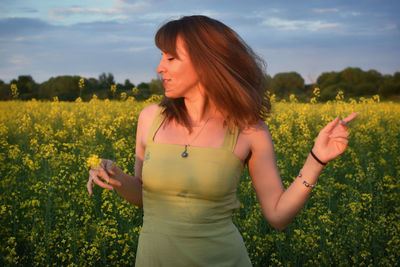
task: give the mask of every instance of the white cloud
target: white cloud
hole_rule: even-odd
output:
[[[21,54],[14,54],[7,60],[8,64],[4,64],[6,65],[0,67],[1,79],[8,79],[10,80],[14,78],[19,75],[21,75],[24,73],[30,73],[26,69],[31,67],[32,60],[31,58],[27,58],[25,55]],[[18,73],[18,75],[14,74],[14,76],[9,74],[11,73]]]
[[[296,30],[303,29],[311,31],[317,31],[323,29],[337,27],[341,24],[337,23],[326,23],[319,20],[315,21],[295,20],[288,20],[277,18],[272,18],[262,21],[262,25],[268,26],[282,30]]]
[[[138,1],[132,2],[120,0],[114,0],[113,4],[108,8],[95,8],[97,7],[90,8],[76,7],[56,8],[49,10],[50,17],[54,20],[64,19],[71,16],[80,17],[82,21],[87,21],[89,16],[94,16],[94,18],[98,18],[99,15],[107,18],[116,19],[126,19],[130,17],[133,13],[137,13],[146,8],[150,7],[150,1]]]
[[[154,21],[161,21],[167,19],[174,18],[178,18],[183,15],[181,14],[183,13],[175,12],[150,12],[148,13],[139,15],[140,19]]]
[[[216,17],[220,17],[224,15],[220,13],[215,11],[207,10],[202,10],[188,9],[190,10],[178,12],[174,11],[154,12],[150,12],[143,14],[139,15],[140,19],[154,21],[161,22],[164,20],[174,19],[178,19],[183,16],[192,15],[203,15],[215,18]]]
[[[104,36],[104,39],[107,40],[108,43],[120,43],[124,42],[135,43],[152,43],[153,41],[152,35],[151,38],[150,38],[146,36],[135,36],[116,34],[112,33]]]
[[[397,30],[398,28],[396,24],[390,24],[386,25],[383,29],[384,31],[388,31]]]
[[[51,10],[50,13],[52,16],[61,17],[73,15],[78,14],[86,14],[84,15],[91,14],[119,14],[120,10],[113,8],[108,9],[92,8],[72,7],[70,8],[59,8]]]
[[[339,9],[337,8],[327,8],[325,9],[314,9],[315,12],[320,14],[324,13],[335,12],[339,12]]]
[[[133,46],[129,47],[123,48],[118,48],[112,49],[112,51],[119,52],[124,52],[133,53],[140,52],[148,50],[154,49],[154,46]]]
[[[18,54],[13,56],[7,61],[12,64],[17,64],[15,65],[26,62],[27,60],[27,59],[24,55],[20,54]]]
[[[115,6],[120,8],[123,7],[129,7],[130,9],[139,10],[143,8],[150,7],[152,3],[151,2],[153,1],[144,1],[146,0],[138,1],[132,1],[134,2],[123,0],[115,0],[114,5]]]

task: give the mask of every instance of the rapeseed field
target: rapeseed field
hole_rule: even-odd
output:
[[[94,194],[90,196],[85,188],[88,177],[87,159],[97,157],[112,159],[124,172],[134,175],[135,137],[138,114],[145,105],[159,101],[156,96],[145,102],[137,102],[132,98],[122,101],[99,100],[95,98],[85,103],[79,100],[73,103],[59,102],[20,101],[0,102],[0,264],[4,266],[103,266],[107,265],[124,266],[134,264],[137,243],[142,221],[142,210],[131,205],[115,192],[94,187]],[[273,111],[270,118],[266,121],[273,138],[278,168],[285,187],[295,179],[307,156],[318,133],[326,123],[338,116],[342,118],[354,112],[359,112],[359,116],[350,123],[349,145],[346,152],[326,166],[306,205],[285,231],[278,231],[269,226],[263,216],[247,171],[243,172],[237,194],[243,206],[234,215],[234,222],[242,234],[254,266],[332,266],[397,266],[400,259],[400,104],[379,101],[379,97],[352,99],[345,99],[339,94],[336,100],[319,104],[314,97],[310,103],[298,103],[293,95],[288,102],[277,102],[271,97]]]

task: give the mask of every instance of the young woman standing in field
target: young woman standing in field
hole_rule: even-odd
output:
[[[126,175],[110,160],[103,159],[100,167],[91,169],[87,188],[91,195],[93,183],[107,189],[114,189],[127,200],[144,209],[143,225],[140,235],[135,266],[252,266],[242,238],[232,221],[232,213],[241,206],[236,197],[236,191],[243,167],[247,165],[264,216],[273,227],[284,229],[293,219],[305,203],[325,164],[343,153],[348,143],[347,123],[356,117],[355,113],[342,120],[335,118],[321,130],[298,176],[285,191],[278,172],[271,135],[264,121],[270,112],[270,103],[264,97],[264,76],[261,61],[233,30],[216,20],[203,16],[190,16],[169,22],[160,28],[155,37],[156,44],[161,50],[162,58],[157,71],[161,74],[165,91],[165,98],[160,105],[150,105],[141,112],[138,122],[136,144],[135,176]]]

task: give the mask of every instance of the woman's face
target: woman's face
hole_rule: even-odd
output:
[[[171,55],[162,51],[162,58],[159,64],[157,71],[158,73],[162,74],[162,79],[165,90],[165,96],[171,98],[188,97],[194,93],[198,93],[199,91],[200,85],[198,76],[192,65],[192,64],[182,39],[178,36],[176,43],[176,47],[179,58],[175,58]]]

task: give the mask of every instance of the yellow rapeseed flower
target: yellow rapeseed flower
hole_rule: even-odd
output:
[[[95,94],[93,94],[92,99],[91,98],[90,102],[97,101],[98,100],[98,96]]]
[[[99,157],[97,155],[93,155],[89,157],[86,162],[86,166],[89,168],[98,168],[100,163],[101,163],[101,158],[97,158]]]
[[[316,97],[320,97],[320,88],[318,87],[316,87],[313,92],[313,95]]]
[[[335,98],[337,101],[343,100],[344,98],[344,94],[342,90],[339,90]]]
[[[80,78],[79,82],[78,83],[79,88],[82,89],[84,88],[85,84],[84,78]]]
[[[13,83],[11,85],[11,91],[13,98],[17,98],[19,94],[17,85]]]
[[[116,92],[117,88],[115,84],[112,84],[110,88],[110,90],[114,95]]]

